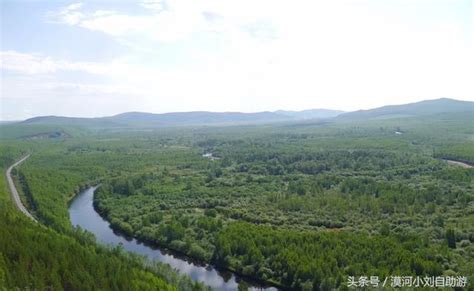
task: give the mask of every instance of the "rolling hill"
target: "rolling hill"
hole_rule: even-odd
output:
[[[391,105],[378,108],[344,113],[343,111],[323,109],[315,109],[299,111],[288,111],[280,110],[272,112],[268,111],[252,113],[232,112],[210,112],[206,111],[180,112],[158,114],[141,112],[128,112],[108,117],[92,118],[63,117],[59,116],[43,116],[31,118],[17,123],[10,123],[10,125],[63,126],[89,128],[149,128],[181,126],[226,125],[259,124],[267,124],[277,122],[293,122],[317,120],[322,120],[347,122],[361,120],[386,119],[425,116],[440,114],[450,114],[457,113],[465,115],[474,114],[474,102],[444,98],[401,105]]]
[[[196,111],[194,112],[181,112],[158,114],[138,112],[131,112],[119,114],[111,117],[101,118],[104,120],[119,124],[140,125],[168,126],[187,125],[225,124],[242,123],[255,123],[280,121],[288,118],[287,117],[271,112],[246,113],[234,112],[216,112]]]
[[[277,110],[275,113],[295,118],[299,120],[302,119],[311,119],[326,118],[330,118],[335,117],[345,112],[343,111],[338,110],[322,109],[308,109],[310,110],[294,111]]]
[[[209,112],[205,111],[183,112],[179,112],[158,114],[141,112],[128,112],[108,117],[94,118],[84,118],[53,116],[44,116],[31,118],[19,123],[22,124],[60,125],[94,127],[143,127],[178,126],[201,125],[218,125],[266,123],[310,119],[318,119],[334,117],[343,112],[342,111],[322,109],[314,109],[316,110],[292,111],[259,112],[253,113],[231,112]]]
[[[472,112],[474,115],[474,102],[457,100],[446,98],[440,98],[442,99],[427,100],[414,103],[399,105],[390,105],[368,110],[361,110],[340,114],[336,119],[341,121],[350,120],[380,119],[384,119],[408,117],[423,116],[444,113],[455,113],[459,112],[467,113]]]

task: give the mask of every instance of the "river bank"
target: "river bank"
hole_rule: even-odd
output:
[[[93,207],[93,197],[96,187],[91,187],[78,194],[70,203],[69,211],[72,224],[80,227],[94,233],[98,241],[105,244],[121,245],[125,250],[143,255],[150,259],[169,264],[183,274],[187,274],[194,280],[202,282],[214,289],[223,290],[237,290],[240,282],[250,287],[250,290],[278,290],[274,287],[260,285],[258,282],[244,278],[229,271],[218,270],[210,265],[200,263],[168,250],[139,241],[133,238],[123,236],[120,232],[115,231],[110,227],[110,223],[102,217]]]

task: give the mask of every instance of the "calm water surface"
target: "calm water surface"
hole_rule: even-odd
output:
[[[109,223],[100,216],[95,210],[93,206],[93,197],[96,187],[91,187],[77,195],[72,202],[69,208],[69,212],[71,221],[74,226],[78,226],[93,233],[99,242],[106,244],[117,245],[122,244],[123,248],[128,251],[144,255],[150,259],[157,260],[170,265],[181,273],[189,275],[194,280],[201,281],[215,289],[220,290],[237,290],[239,280],[243,280],[230,272],[221,272],[208,265],[204,266],[197,264],[170,252],[159,248],[146,245],[134,239],[128,239],[121,235],[116,233],[110,228]],[[247,281],[253,290],[278,290],[274,287],[266,288],[262,288],[254,284]]]

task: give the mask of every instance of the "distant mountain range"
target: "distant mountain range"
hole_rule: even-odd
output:
[[[105,118],[107,120],[123,124],[136,124],[171,125],[183,125],[206,124],[217,124],[240,123],[254,123],[280,121],[286,119],[286,117],[272,112],[243,113],[239,112],[218,112],[197,111],[193,112],[182,112],[158,114],[135,112],[129,112]]]
[[[211,112],[203,111],[170,113],[158,114],[138,112],[130,112],[119,114],[114,116],[97,118],[78,118],[54,116],[45,116],[28,119],[19,123],[27,124],[70,125],[76,126],[99,127],[150,127],[173,126],[208,125],[251,124],[297,121],[316,119],[327,119],[337,121],[344,121],[374,119],[383,119],[426,115],[442,113],[465,112],[472,112],[474,117],[474,102],[454,100],[455,99],[441,98],[442,99],[429,100],[403,105],[393,105],[367,110],[362,110],[344,113],[343,111],[324,109],[317,109],[298,111],[286,111],[282,110],[271,112],[243,113],[239,112]]]
[[[440,98],[442,99],[428,100],[402,105],[390,105],[368,110],[361,110],[345,113],[338,116],[336,120],[351,120],[374,119],[385,119],[401,117],[406,117],[428,115],[443,113],[464,112],[472,112],[474,115],[474,102],[466,101],[462,101],[446,98]]]
[[[325,109],[308,109],[310,110],[296,111],[291,111],[279,110],[274,112],[277,114],[282,115],[297,119],[313,119],[330,118],[335,117],[343,113],[344,113],[344,111]]]
[[[343,111],[323,109],[312,109],[314,110],[294,111],[286,111],[264,112],[251,113],[231,112],[211,112],[203,111],[167,113],[159,114],[139,112],[130,112],[119,114],[114,116],[97,118],[79,118],[55,116],[44,116],[31,118],[21,122],[23,124],[54,124],[82,126],[105,127],[152,126],[150,127],[162,126],[210,125],[248,124],[280,122],[296,120],[315,119],[331,118],[343,113]]]

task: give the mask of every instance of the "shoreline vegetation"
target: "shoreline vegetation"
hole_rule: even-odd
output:
[[[204,267],[210,266],[214,268],[218,271],[230,272],[235,274],[239,279],[243,279],[245,280],[244,284],[249,283],[254,284],[255,287],[260,288],[265,288],[274,287],[283,289],[287,286],[282,285],[277,282],[273,281],[265,281],[257,277],[254,277],[237,272],[237,270],[220,265],[217,265],[212,262],[207,262],[195,257],[191,257],[186,253],[177,249],[174,249],[169,246],[159,244],[154,241],[142,239],[142,238],[131,235],[127,233],[117,225],[111,224],[107,216],[98,208],[94,198],[93,206],[95,211],[104,219],[108,222],[110,227],[114,232],[115,234],[123,237],[127,239],[134,239],[146,246],[153,248],[157,248],[156,252],[157,251],[163,251],[168,252],[172,255],[180,259],[190,262],[199,266]]]

